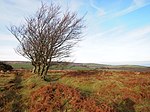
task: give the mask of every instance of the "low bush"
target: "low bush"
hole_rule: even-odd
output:
[[[0,62],[0,71],[6,72],[7,71],[12,71],[13,69],[14,68],[10,65],[3,62]]]

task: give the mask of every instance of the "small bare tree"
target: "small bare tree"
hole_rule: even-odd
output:
[[[35,15],[31,17],[25,18],[25,24],[21,25],[18,27],[14,25],[10,26],[9,30],[15,37],[19,42],[20,43],[17,49],[17,52],[23,56],[29,59],[34,67],[33,72],[44,77],[47,73],[52,61],[60,59],[71,56],[70,55],[71,49],[72,49],[74,45],[80,41],[82,37],[82,29],[85,27],[83,23],[83,17],[79,18],[77,17],[77,13],[72,13],[72,12],[68,10],[64,13],[62,11],[60,6],[55,4],[51,3],[51,5],[49,6],[42,4],[41,8],[37,11]]]

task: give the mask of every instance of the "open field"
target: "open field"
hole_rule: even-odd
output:
[[[138,72],[124,71],[90,70],[50,70],[48,76],[46,77],[47,81],[42,80],[40,77],[31,73],[27,70],[17,70],[19,71],[14,71],[8,74],[0,74],[0,112],[16,112],[14,111],[21,112],[49,112],[51,109],[51,112],[73,112],[71,111],[78,112],[150,112],[150,72]]]

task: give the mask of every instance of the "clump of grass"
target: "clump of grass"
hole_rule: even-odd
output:
[[[41,79],[42,78],[34,74],[32,74],[30,73],[31,76],[27,78],[22,81],[22,86],[25,88],[22,89],[22,93],[23,95],[27,95],[27,96],[33,91],[43,86],[48,84],[49,83]]]
[[[8,83],[8,82],[14,78],[14,74],[0,74],[0,85],[4,85]]]

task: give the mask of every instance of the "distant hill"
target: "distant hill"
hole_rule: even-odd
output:
[[[50,69],[61,70],[94,70],[92,69],[96,70],[94,69],[101,70],[121,70],[136,71],[150,71],[150,67],[143,66],[137,65],[110,65],[104,64],[88,63],[80,63],[64,62],[53,62],[53,66],[50,67]],[[10,64],[13,68],[18,69],[32,69],[33,65],[32,67],[31,62],[27,61],[6,61],[4,62]]]

